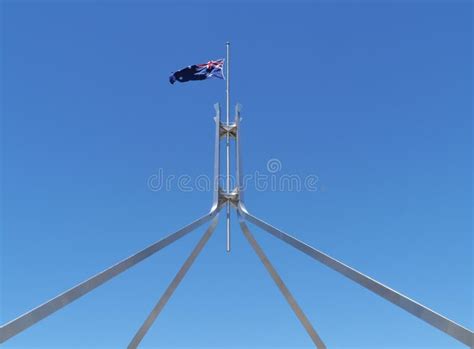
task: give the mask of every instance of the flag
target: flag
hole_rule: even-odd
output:
[[[173,73],[169,78],[169,83],[173,84],[177,81],[181,82],[185,82],[193,80],[203,80],[214,77],[220,79],[224,79],[223,71],[224,59],[219,59],[214,61],[212,60],[204,64],[198,64],[190,66]]]

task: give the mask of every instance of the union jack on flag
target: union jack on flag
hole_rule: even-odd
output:
[[[224,59],[220,59],[216,60],[211,60],[206,63],[193,65],[172,73],[169,78],[170,83],[173,84],[177,81],[181,82],[185,82],[195,80],[204,80],[209,78],[213,78],[225,79],[223,73]]]

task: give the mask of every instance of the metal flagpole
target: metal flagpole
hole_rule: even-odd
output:
[[[230,253],[230,205],[236,206],[240,225],[245,236],[312,339],[318,348],[325,348],[324,344],[297,303],[243,220],[244,219],[351,280],[464,344],[474,349],[474,332],[449,319],[355,269],[299,240],[249,213],[243,203],[243,193],[245,185],[243,179],[240,146],[240,105],[236,107],[235,124],[230,124],[230,42],[226,42],[226,123],[221,122],[221,113],[219,104],[215,105],[216,113],[215,120],[216,126],[215,137],[214,174],[214,196],[210,212],[184,227],[86,280],[13,320],[0,326],[0,344],[6,341],[76,300],[188,234],[200,226],[214,218],[213,222],[171,283],[131,342],[130,347],[135,348],[151,326],[204,246],[217,224],[217,216],[223,206],[227,204],[226,227],[226,250]],[[226,136],[226,177],[225,190],[221,187],[220,173],[221,139]],[[235,137],[235,170],[237,177],[235,188],[231,191],[230,170],[230,137]]]
[[[229,126],[230,122],[230,42],[226,42],[226,126]],[[230,195],[230,137],[229,132],[227,132],[226,139],[226,193]],[[226,251],[230,253],[230,202],[227,202],[226,215]]]

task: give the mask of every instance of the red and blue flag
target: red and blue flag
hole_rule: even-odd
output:
[[[175,72],[169,77],[169,81],[172,85],[177,81],[181,82],[185,82],[195,80],[204,80],[210,78],[215,78],[224,79],[223,68],[225,59],[219,59],[217,60],[212,60],[206,63],[202,64],[198,64],[189,66],[185,68]]]

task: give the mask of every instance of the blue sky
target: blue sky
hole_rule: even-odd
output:
[[[318,175],[317,191],[258,191],[250,185],[246,194],[247,207],[256,215],[469,328],[473,329],[472,193],[472,3],[439,1],[393,2],[267,2],[247,3],[132,1],[113,2],[3,1],[1,67],[1,288],[0,321],[4,323],[204,214],[210,208],[211,192],[169,190],[151,191],[146,181],[162,169],[166,175],[212,175],[214,102],[225,102],[224,81],[216,80],[170,85],[167,79],[170,71],[225,56],[225,41],[232,41],[232,100],[243,104],[242,139],[246,173],[265,172],[268,159],[278,159],[283,166],[279,174]],[[304,348],[313,345],[244,238],[233,218],[233,253],[226,254],[224,220],[145,339],[143,348],[205,347]],[[464,348],[458,342],[252,226],[255,235],[329,348]],[[202,228],[9,341],[4,348],[124,348],[202,234]]]

